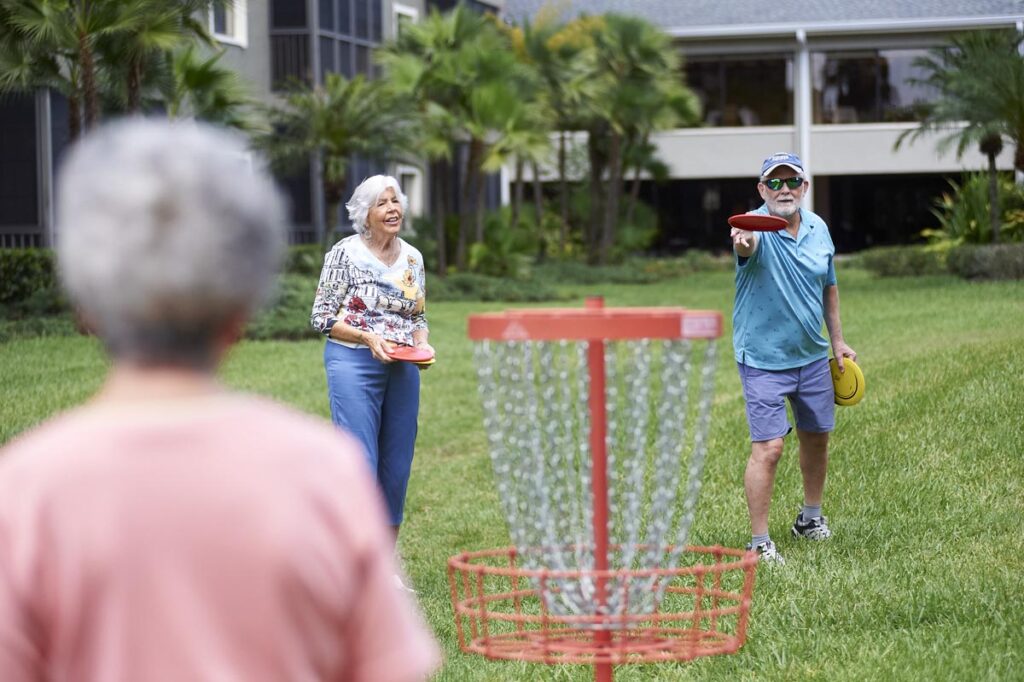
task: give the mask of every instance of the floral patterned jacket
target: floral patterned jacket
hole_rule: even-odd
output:
[[[368,248],[359,234],[341,239],[326,255],[311,313],[311,324],[316,330],[328,336],[333,324],[340,323],[375,333],[390,341],[413,346],[412,334],[415,330],[428,328],[425,313],[425,275],[422,256],[416,248],[399,238],[400,255],[391,267],[378,259]]]

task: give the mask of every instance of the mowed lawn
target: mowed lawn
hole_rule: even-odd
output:
[[[838,410],[825,504],[836,537],[824,545],[795,541],[787,531],[802,499],[795,443],[790,441],[779,469],[770,528],[788,562],[784,568],[758,571],[747,643],[738,654],[677,664],[617,667],[617,680],[1024,680],[1024,378],[1024,283],[971,283],[949,278],[874,279],[862,271],[840,268],[842,315],[847,341],[858,351],[869,389],[861,405]],[[458,651],[445,568],[449,555],[509,544],[486,452],[466,317],[469,313],[508,307],[496,304],[438,303],[427,305],[438,363],[424,375],[419,441],[401,543],[402,554],[430,624],[444,646],[446,661],[438,680],[590,680],[594,673],[585,666],[554,667],[490,661]],[[585,294],[603,294],[610,306],[679,305],[723,310],[728,324],[721,348],[706,474],[690,542],[740,547],[750,539],[741,481],[748,451],[742,397],[729,342],[732,295],[732,273],[705,273],[654,285],[573,288],[579,306]],[[87,397],[100,383],[105,364],[93,340],[60,338],[19,341],[0,345],[0,442]],[[229,385],[278,398],[308,412],[327,417],[320,342],[241,344],[222,372]]]

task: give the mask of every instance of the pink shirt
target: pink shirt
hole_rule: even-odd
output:
[[[324,423],[264,400],[228,395],[193,400],[189,405],[88,406],[64,415],[0,450],[0,680],[117,681],[389,681],[423,679],[438,665],[439,653],[417,610],[393,584],[394,569],[382,505],[355,442]]]

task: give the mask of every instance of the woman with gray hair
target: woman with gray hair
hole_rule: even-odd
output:
[[[326,255],[312,310],[311,325],[327,337],[324,354],[331,413],[334,423],[354,434],[362,443],[386,502],[396,539],[401,522],[417,432],[420,383],[419,368],[408,362],[394,362],[388,352],[397,344],[430,350],[425,313],[425,273],[421,253],[398,236],[408,202],[394,177],[379,175],[364,180],[355,190],[347,206],[356,234],[340,240]]]
[[[11,442],[0,455],[0,680],[339,680],[424,679],[437,664],[437,650],[414,608],[393,585],[394,563],[383,509],[355,441],[333,427],[264,399],[233,393],[219,384],[213,372],[272,283],[284,246],[282,201],[268,177],[252,168],[246,147],[232,135],[202,125],[135,120],[112,125],[86,137],[72,150],[60,175],[58,257],[62,280],[85,322],[97,334],[113,360],[106,382],[92,401]]]

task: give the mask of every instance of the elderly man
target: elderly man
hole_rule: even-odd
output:
[[[384,511],[356,442],[329,425],[264,399],[235,393],[219,384],[214,371],[273,282],[284,244],[284,203],[266,175],[252,169],[245,145],[232,135],[199,125],[135,120],[114,124],[84,139],[71,153],[60,176],[58,255],[62,278],[84,321],[99,337],[113,361],[104,386],[90,402],[15,440],[0,453],[0,680],[130,681],[233,680],[423,680],[437,664],[438,651],[413,605],[392,583],[394,568]]]
[[[829,434],[834,427],[834,395],[828,363],[829,345],[842,370],[844,357],[856,360],[856,353],[844,341],[840,319],[838,287],[833,260],[835,249],[824,220],[800,206],[809,187],[800,158],[791,153],[776,153],[763,161],[757,189],[765,203],[753,213],[774,215],[786,220],[786,227],[778,232],[754,232],[733,228],[731,234],[736,260],[733,344],[744,396],[752,446],[744,480],[752,533],[750,546],[765,562],[785,563],[769,535],[768,518],[777,464],[782,455],[785,436],[792,430],[787,418],[785,402],[788,398],[796,423],[804,497],[803,506],[790,531],[795,537],[824,541],[832,534],[821,508],[827,469]],[[822,333],[823,322],[828,332],[828,340]]]

